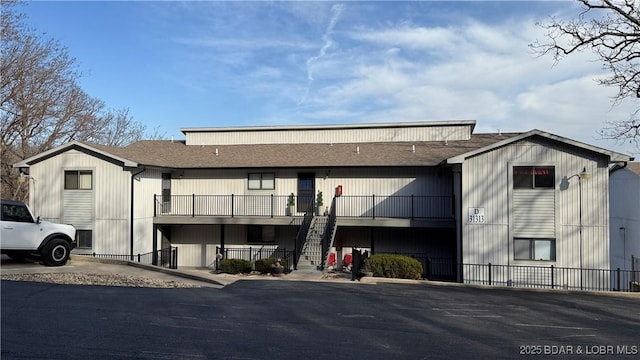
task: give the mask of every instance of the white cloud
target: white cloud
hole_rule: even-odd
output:
[[[400,26],[388,29],[377,29],[357,28],[349,33],[350,38],[358,41],[369,42],[379,46],[395,47],[419,50],[430,50],[445,51],[450,48],[460,45],[459,41],[463,40],[456,36],[450,29],[437,27],[437,28],[414,27],[408,24],[401,24]]]
[[[599,86],[594,79],[602,74],[601,66],[592,60],[591,53],[575,54],[555,65],[551,57],[534,55],[528,45],[536,39],[544,37],[544,30],[535,25],[535,19],[526,17],[489,23],[471,19],[449,24],[417,23],[400,19],[396,22],[382,21],[352,22],[365,16],[353,16],[360,9],[354,4],[330,6],[326,4],[310,6],[296,4],[287,10],[301,20],[298,29],[310,25],[314,31],[282,34],[276,31],[241,32],[227,37],[214,36],[190,38],[175,37],[180,44],[197,49],[198,56],[213,58],[222,67],[218,71],[219,81],[223,81],[240,96],[250,98],[261,97],[266,101],[256,106],[258,114],[254,122],[289,123],[316,123],[478,119],[477,131],[526,131],[535,128],[600,146],[609,145],[615,150],[629,152],[630,148],[596,141],[605,120],[625,118],[638,106],[636,102],[612,108],[610,98],[614,90]],[[290,18],[278,19],[285,24]]]
[[[339,111],[348,112],[359,121],[393,121],[478,119],[478,131],[526,131],[535,128],[602,146],[597,134],[606,121],[626,116],[633,110],[631,106],[611,108],[610,98],[613,90],[599,86],[594,79],[602,75],[599,63],[589,62],[591,54],[578,54],[554,66],[551,58],[534,56],[527,46],[537,36],[542,36],[539,28],[528,22],[492,26],[476,23],[458,27],[429,29],[404,25],[400,28],[376,30],[365,29],[362,34],[350,33],[350,37],[376,46],[359,48],[357,44],[352,50],[333,57],[324,72],[331,73],[331,68],[340,69],[343,75],[340,80],[318,87],[309,97],[308,102],[313,105],[305,116],[313,119]],[[436,50],[440,51],[436,58],[429,56]],[[514,33],[513,28],[522,29],[520,33]],[[363,109],[359,117],[356,109]],[[336,110],[327,114],[327,108]]]

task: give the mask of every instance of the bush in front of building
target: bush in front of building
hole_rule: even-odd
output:
[[[245,273],[250,273],[252,270],[252,262],[248,260],[238,259],[222,259],[220,262],[220,268],[221,272],[226,273],[232,274]]]
[[[420,279],[422,274],[422,264],[417,260],[408,256],[393,254],[376,254],[371,256],[364,261],[364,265],[365,271],[373,272],[374,276],[391,278],[414,279]]]
[[[255,270],[263,274],[272,273],[275,267],[277,262],[280,262],[280,264],[284,269],[285,272],[288,268],[288,264],[286,259],[278,258],[268,258],[264,259],[260,259],[255,262]]]

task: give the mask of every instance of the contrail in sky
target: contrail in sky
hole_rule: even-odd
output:
[[[313,76],[312,67],[314,63],[325,55],[327,50],[333,43],[332,36],[333,30],[341,15],[344,9],[344,4],[336,4],[331,7],[333,15],[322,37],[324,43],[319,52],[317,56],[314,56],[308,59],[306,63],[307,67],[307,76],[309,83],[307,87],[306,91],[302,99],[298,104],[302,104],[306,99],[309,92],[309,87],[311,83],[314,79]]]

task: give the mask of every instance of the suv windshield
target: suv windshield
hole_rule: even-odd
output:
[[[27,222],[33,222],[33,218],[29,212],[26,206],[22,205],[14,204],[9,204],[3,203],[2,205],[1,220],[4,221]]]

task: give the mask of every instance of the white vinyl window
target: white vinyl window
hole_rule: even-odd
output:
[[[514,189],[554,189],[555,185],[555,170],[554,166],[513,166],[513,179]]]
[[[77,247],[80,249],[88,249],[92,248],[92,230],[77,230]]]
[[[65,175],[64,190],[92,190],[92,171],[65,171]]]
[[[253,190],[271,190],[275,189],[275,173],[248,173],[248,189]]]
[[[556,257],[555,244],[555,239],[530,239],[516,238],[514,241],[514,260],[528,260],[551,261],[555,261]]]

